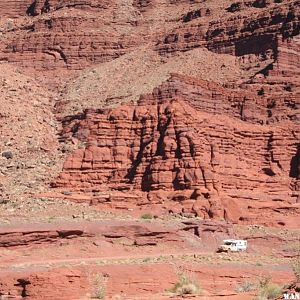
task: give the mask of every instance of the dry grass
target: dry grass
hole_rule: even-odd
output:
[[[153,219],[154,217],[152,214],[148,213],[144,214],[141,216],[142,219],[147,220]]]
[[[259,280],[259,292],[257,296],[256,300],[262,300],[275,299],[282,295],[283,291],[283,288],[280,286],[272,282],[270,277],[265,277]]]
[[[173,287],[168,291],[170,292],[181,296],[184,295],[197,295],[201,294],[202,290],[199,285],[197,281],[195,280],[191,274],[187,274],[186,272],[179,272],[178,275],[178,282],[175,283]]]
[[[296,282],[299,283],[300,283],[300,249],[299,252],[295,260],[293,261],[292,266],[294,274],[296,278]]]
[[[245,281],[243,282],[242,282],[237,286],[236,291],[239,293],[243,293],[252,291],[257,289],[257,284],[254,283],[250,281]]]
[[[106,294],[106,290],[107,280],[103,275],[104,274],[96,274],[93,279],[93,289],[91,294],[91,298],[94,299],[104,299]]]

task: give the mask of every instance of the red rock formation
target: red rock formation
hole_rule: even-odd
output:
[[[247,222],[256,216],[252,209],[267,210],[266,214],[277,214],[286,205],[294,205],[299,195],[298,179],[299,151],[299,46],[299,1],[240,1],[229,6],[222,3],[221,8],[189,1],[133,1],[130,12],[117,1],[35,1],[17,6],[13,14],[29,16],[3,30],[3,42],[0,46],[0,60],[40,70],[82,69],[88,66],[114,59],[146,43],[164,57],[199,47],[205,47],[217,53],[227,53],[235,56],[241,68],[250,69],[255,76],[222,86],[199,78],[175,75],[154,90],[152,94],[142,96],[138,104],[125,104],[115,109],[86,110],[83,114],[65,119],[61,142],[72,140],[82,145],[66,159],[62,173],[53,185],[57,188],[84,191],[133,191],[128,200],[137,203],[170,201],[174,203],[184,202],[183,208],[169,207],[173,211],[192,212],[203,217],[219,217],[234,221],[243,220]],[[113,196],[93,198],[90,202],[97,203],[121,199],[125,194],[117,194]],[[167,8],[173,8],[170,17],[155,15],[154,22],[152,12],[158,8],[160,13],[162,5],[164,13]],[[267,208],[256,203],[261,200],[268,202]],[[185,8],[180,15],[176,10],[176,6]],[[240,210],[249,212],[246,217]],[[155,30],[148,26],[155,23]],[[280,208],[273,206],[276,200]],[[216,15],[221,17],[218,22]]]
[[[80,270],[69,270],[57,269],[50,272],[36,272],[17,274],[8,273],[2,276],[0,286],[0,296],[4,298],[17,299],[22,299],[27,297],[31,299],[62,299],[66,300],[71,299],[80,295],[84,296],[88,284],[87,279]]]
[[[116,2],[87,0],[83,1],[71,0],[62,2],[57,0],[47,1],[40,0],[23,2],[14,6],[9,2],[12,8],[0,7],[0,12],[4,11],[6,16],[35,16],[18,25],[12,24],[4,29],[4,40],[0,50],[0,60],[16,63],[23,66],[32,67],[39,70],[60,69],[82,69],[93,64],[108,61],[127,53],[134,47],[140,46],[151,42],[152,46],[163,55],[181,51],[185,51],[198,47],[206,47],[210,50],[220,53],[229,53],[238,56],[252,55],[261,56],[259,60],[275,55],[276,39],[278,35],[287,38],[299,34],[299,1],[286,1],[267,4],[267,1],[254,1],[250,6],[259,11],[247,15],[238,11],[234,13],[223,10],[224,17],[218,21],[214,19],[209,7],[203,7],[185,12],[182,16],[175,17],[170,20],[171,26],[166,26],[164,22],[158,19],[155,32],[151,29],[152,23],[151,12],[156,9],[161,9],[165,6],[171,10],[177,5],[186,5],[182,8],[197,6],[189,1],[172,1],[165,3],[149,1],[135,1],[129,11],[124,14],[122,5]],[[111,30],[108,24],[111,22],[115,23],[115,30]],[[145,19],[139,16],[145,13]],[[72,15],[67,12],[73,10]],[[167,30],[167,34],[161,33]]]
[[[18,247],[23,246],[28,247],[29,245],[47,243],[47,244],[56,242],[61,239],[68,238],[74,238],[83,236],[83,237],[88,235],[81,230],[38,230],[36,229],[31,231],[29,230],[22,230],[9,232],[9,231],[4,232],[0,234],[0,247]]]
[[[286,245],[297,242],[297,235],[286,230],[270,230],[271,234],[256,226],[238,227],[238,234],[230,223],[261,224],[270,226],[300,228],[300,128],[299,124],[300,76],[299,0],[196,1],[184,0],[135,0],[131,1],[85,0],[9,0],[0,4],[0,61],[9,80],[3,76],[2,89],[3,110],[0,115],[3,148],[0,175],[0,190],[4,204],[12,207],[0,216],[7,223],[7,212],[16,219],[36,215],[42,210],[31,210],[33,191],[43,195],[34,208],[48,203],[61,207],[47,196],[88,203],[104,210],[122,209],[137,217],[148,211],[155,217],[162,215],[180,215],[185,221],[156,222],[130,221],[77,222],[67,226],[43,224],[2,228],[0,232],[0,247],[3,251],[0,274],[0,298],[59,299],[87,298],[92,289],[88,281],[93,269],[110,277],[107,287],[107,297],[126,291],[128,299],[142,295],[160,293],[157,297],[176,280],[170,265],[146,264],[149,259],[158,262],[161,258],[154,253],[170,250],[168,262],[174,263],[173,253],[193,251],[192,268],[213,298],[220,289],[223,297],[241,297],[233,291],[245,276],[246,266],[220,269],[220,265],[211,266],[211,259],[225,259],[212,255],[206,263],[203,250],[213,252],[223,238],[237,237],[249,240],[249,252],[233,258],[258,263],[251,256],[260,253],[292,258],[296,253]],[[52,116],[53,111],[65,116],[64,105],[68,100],[63,87],[49,94],[43,89],[34,89],[36,80],[51,85],[49,73],[64,81],[77,71],[96,64],[116,60],[111,64],[102,64],[100,85],[105,79],[107,69],[120,70],[135,60],[136,52],[139,57],[133,69],[137,70],[140,64],[156,64],[147,80],[158,74],[160,79],[149,86],[157,86],[151,93],[113,108],[89,108],[94,97],[78,106],[87,108],[81,113],[64,118],[59,138],[62,146],[59,150],[55,134],[59,128]],[[211,64],[181,64],[185,57],[182,53],[202,46],[214,52]],[[175,63],[179,72],[186,67],[219,70],[213,79],[202,72],[169,75]],[[52,184],[52,190],[45,193],[40,187],[49,181],[57,169],[59,160],[64,154],[66,158],[62,171]],[[107,96],[97,103],[108,103],[112,99],[128,99],[132,94],[127,88],[135,79],[125,83],[119,98]],[[215,64],[217,56],[226,61],[227,66],[236,63],[231,70],[235,75],[229,78],[228,72],[221,72],[226,63]],[[210,61],[211,53],[190,51],[190,62],[198,55]],[[37,77],[31,81],[26,77],[17,85],[17,80],[24,69]],[[280,266],[270,270],[279,277],[290,279],[291,273],[286,270],[278,273]],[[76,79],[95,77],[99,76],[95,69],[90,69]],[[76,264],[76,271],[52,269],[63,264],[73,269]],[[156,54],[149,61],[139,52]],[[16,66],[16,76],[8,71],[11,63]],[[197,266],[198,257],[194,250],[202,251],[200,257],[201,265]],[[67,211],[81,209],[75,204],[72,209],[66,203]],[[256,277],[262,272],[259,268],[250,274]],[[121,266],[114,265],[120,259],[127,262]],[[115,59],[130,52],[123,61]],[[143,255],[138,257],[138,247],[143,248]],[[59,211],[60,220],[65,217],[65,211]],[[10,204],[11,190],[16,201]],[[117,77],[122,86],[123,74]],[[86,90],[98,88],[89,84]],[[137,87],[134,95],[142,93]],[[48,223],[53,219],[47,213]],[[74,84],[74,94],[79,88]],[[196,216],[204,220],[190,219]],[[28,272],[22,271],[28,265]]]
[[[85,9],[89,10],[94,10],[107,8],[110,3],[111,5],[111,2],[107,0],[83,0],[85,1],[79,0],[69,0],[65,1],[55,0],[36,0],[32,2],[32,3],[28,8],[26,13],[32,16],[33,16],[50,12],[58,10],[65,8],[76,8],[85,10]]]
[[[106,0],[99,1],[91,0],[67,0],[69,1],[51,0],[11,0],[4,2],[0,3],[0,7],[1,15],[5,17],[13,18],[17,18],[21,16],[34,16],[58,10],[67,7],[75,7],[81,9],[93,9],[106,8],[110,2]]]
[[[99,1],[90,0],[82,1],[57,1],[59,0],[49,1],[40,0],[23,3],[14,10],[8,12],[8,16],[12,15],[15,17],[20,15],[29,17],[20,19],[16,24],[8,19],[3,25],[4,29],[5,41],[1,48],[1,55],[0,60],[18,64],[24,67],[40,70],[65,69],[81,69],[92,64],[104,62],[118,57],[128,52],[128,48],[137,43],[132,39],[128,38],[116,31],[111,31],[106,21],[111,18],[111,11],[116,5],[107,0]],[[108,3],[111,7],[110,11],[105,13]],[[0,6],[0,12],[6,8]],[[73,10],[74,14],[70,14],[68,10]],[[74,28],[76,28],[76,34],[74,34]]]
[[[100,30],[103,25],[98,23],[95,26],[95,18],[84,19],[80,16],[76,17],[68,17],[60,16],[56,18],[38,20],[31,25],[27,25],[7,34],[11,39],[2,52],[1,60],[11,62],[17,62],[26,67],[33,67],[40,70],[58,68],[63,68],[82,69],[92,63],[100,63],[117,57],[127,52],[123,49],[130,47],[130,41],[122,41],[121,37],[114,34],[107,37],[101,33],[95,31]],[[87,34],[85,32],[85,27],[93,27],[94,32]],[[78,28],[78,34],[74,37],[73,28]],[[31,62],[34,61],[34,66]]]
[[[33,0],[7,0],[9,1],[1,2],[0,5],[1,16],[5,17],[14,18],[18,18],[18,17],[26,15],[26,13],[30,5],[32,4]]]
[[[243,215],[236,206],[237,213],[234,217],[235,199],[248,201],[243,204],[259,201],[282,201],[286,203],[295,203],[297,195],[289,188],[293,180],[290,176],[291,168],[291,160],[297,151],[300,130],[292,124],[271,126],[252,125],[237,118],[232,119],[225,115],[213,114],[208,106],[208,113],[193,108],[187,101],[165,96],[168,93],[157,90],[152,96],[141,99],[138,106],[130,105],[123,105],[116,109],[96,111],[88,110],[84,114],[66,121],[63,135],[65,139],[75,137],[87,143],[87,147],[76,150],[65,162],[64,171],[55,183],[56,187],[85,190],[137,189],[151,194],[155,191],[169,191],[168,195],[175,201],[194,199],[190,208],[203,216],[216,216],[237,219]],[[184,192],[175,194],[171,191],[182,191]],[[199,96],[198,103],[203,97]]]
[[[213,238],[215,242],[234,234],[231,225],[224,223],[216,222],[198,221],[184,222],[175,224],[156,224],[138,223],[127,221],[117,221],[113,223],[102,221],[103,222],[87,223],[87,222],[76,224],[50,225],[45,224],[22,226],[22,228],[13,226],[5,227],[1,228],[0,237],[0,248],[11,248],[16,249],[25,248],[29,246],[48,245],[61,243],[65,238],[69,241],[79,239],[97,238],[97,241],[108,242],[111,244],[117,243],[122,238],[126,239],[128,245],[137,245],[142,246],[163,244],[161,243],[175,242],[182,243],[184,236],[188,231],[192,238],[197,238],[204,233],[203,238]]]
[[[150,201],[157,198],[184,202],[185,211],[191,211],[203,217],[223,217],[230,220],[252,222],[258,209],[264,210],[266,215],[282,214],[285,205],[294,205],[299,199],[298,189],[299,165],[298,150],[300,131],[299,122],[299,44],[298,37],[288,39],[276,38],[274,42],[274,61],[249,81],[240,85],[221,86],[215,83],[184,76],[174,75],[149,95],[142,96],[137,106],[131,104],[108,110],[87,110],[84,114],[65,120],[63,139],[77,138],[87,146],[77,150],[66,161],[63,172],[55,183],[55,187],[74,189],[86,191],[96,189],[107,191],[114,189],[144,191]],[[268,205],[257,204],[264,200]],[[291,211],[298,211],[296,205]],[[277,221],[284,224],[288,221]]]
[[[258,55],[266,53],[268,51],[274,52],[276,45],[276,36],[279,34],[285,38],[299,34],[299,1],[290,2],[286,1],[284,3],[278,4],[269,8],[250,15],[242,15],[231,16],[225,19],[219,21],[213,20],[208,24],[201,22],[191,23],[184,24],[166,35],[157,46],[158,51],[163,54],[179,51],[185,51],[197,47],[205,46],[210,50],[220,53],[227,53],[239,56],[254,54]]]

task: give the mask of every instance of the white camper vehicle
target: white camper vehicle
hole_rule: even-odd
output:
[[[222,245],[218,248],[218,252],[235,252],[246,251],[247,247],[247,241],[245,240],[241,240],[230,239],[226,240],[223,240],[223,245]]]

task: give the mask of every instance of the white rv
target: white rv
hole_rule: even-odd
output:
[[[229,240],[223,240],[223,245],[220,246],[217,251],[220,252],[235,252],[246,251],[247,247],[247,241],[245,240],[227,239]]]

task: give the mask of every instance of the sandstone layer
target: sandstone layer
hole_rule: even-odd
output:
[[[298,79],[300,63],[298,52],[300,43],[298,36],[284,41],[276,40],[276,59],[247,82],[226,85],[174,74],[150,94],[142,96],[137,104],[124,104],[114,109],[87,110],[82,114],[64,119],[62,140],[80,144],[80,148],[70,155],[64,165],[64,171],[53,186],[72,190],[105,192],[115,190],[142,191],[148,202],[171,200],[183,203],[183,210],[193,212],[198,216],[224,218],[232,221],[253,222],[258,211],[264,211],[264,218],[272,217],[275,223],[286,225],[286,212],[294,221],[299,211],[298,171],[299,125],[299,83]]]
[[[222,218],[236,222],[267,222],[274,225],[291,225],[299,212],[299,70],[300,66],[299,47],[299,0],[274,1],[176,1],[168,0],[146,1],[91,1],[11,1],[2,6],[0,59],[4,68],[12,65],[31,76],[41,85],[46,83],[52,92],[46,92],[45,112],[33,111],[38,115],[45,113],[54,121],[54,113],[60,122],[48,125],[46,115],[37,131],[48,146],[39,145],[35,157],[46,157],[47,162],[37,160],[38,165],[47,165],[41,169],[51,171],[51,176],[36,181],[52,182],[51,186],[64,195],[78,193],[74,200],[86,199],[92,204],[107,203],[113,207],[133,208],[140,205],[160,204],[166,212],[189,213],[204,218]],[[2,150],[5,163],[12,161],[11,144],[6,142]],[[4,167],[14,176],[20,168],[13,164]],[[56,180],[52,180],[59,168],[66,153],[67,155],[62,171]],[[15,158],[30,149],[20,147]],[[7,138],[11,139],[12,133],[7,129]],[[28,192],[37,187],[31,184]],[[14,116],[14,111],[9,117],[10,123]],[[24,137],[19,129],[20,141]],[[57,144],[56,133],[61,144]]]
[[[189,274],[201,284],[202,296],[194,296],[193,298],[203,299],[207,298],[236,300],[242,297],[249,300],[256,296],[260,278],[270,276],[274,282],[282,285],[293,280],[293,274],[288,266],[292,251],[285,246],[289,243],[293,243],[299,239],[299,230],[287,234],[285,229],[270,229],[257,226],[249,226],[241,231],[241,227],[229,225],[224,222],[176,220],[165,222],[158,220],[154,222],[140,220],[130,221],[106,221],[51,224],[31,224],[20,227],[13,225],[1,228],[0,239],[1,258],[0,275],[0,297],[14,299],[91,299],[98,287],[105,288],[105,299],[171,299],[182,299],[182,297],[167,292],[178,280],[178,272]],[[218,254],[214,253],[220,241],[229,236],[246,237],[251,244],[247,253]],[[246,293],[240,290],[246,282],[250,282],[254,288]]]

